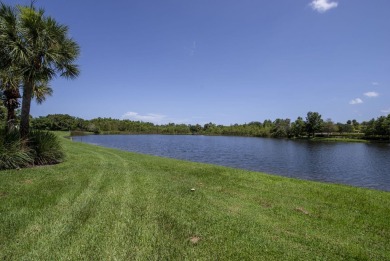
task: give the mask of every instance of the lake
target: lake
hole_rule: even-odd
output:
[[[89,135],[85,136],[72,137],[73,140],[102,146],[140,153],[206,163],[269,173],[288,177],[334,183],[339,183],[381,190],[390,191],[390,144],[384,144],[313,142],[265,138],[182,135]]]

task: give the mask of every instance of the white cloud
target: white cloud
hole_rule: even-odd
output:
[[[390,107],[389,109],[385,110],[387,109],[383,110],[380,111],[387,114],[390,113]]]
[[[136,112],[126,112],[122,117],[122,119],[127,119],[135,121],[152,122],[150,123],[161,124],[166,118],[166,116],[165,115],[149,113],[145,115],[142,115]]]
[[[312,9],[321,13],[323,13],[333,8],[335,8],[339,5],[338,4],[337,2],[329,2],[332,0],[314,0],[309,4],[312,8]]]
[[[140,114],[136,112],[128,112],[123,115],[122,115],[121,119],[125,120],[125,119],[129,120],[136,121],[148,122],[160,125],[171,123],[180,124],[187,124],[191,121],[189,119],[185,119],[171,118],[165,115],[160,114],[150,113],[143,115]]]
[[[379,95],[379,93],[375,92],[367,92],[365,93],[364,94],[364,95],[371,98],[374,97],[378,97]]]
[[[357,98],[352,100],[348,103],[352,105],[359,104],[363,103],[363,101],[359,98]]]

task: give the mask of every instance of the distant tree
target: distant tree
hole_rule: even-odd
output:
[[[294,121],[291,125],[291,131],[293,136],[296,137],[300,137],[305,135],[306,133],[306,126],[304,120],[303,121],[302,117],[298,117],[296,121]]]
[[[386,136],[387,134],[389,141],[390,139],[390,114],[388,114],[384,122],[384,127],[386,130]]]
[[[282,138],[289,137],[291,133],[290,128],[290,119],[276,119],[273,123],[273,127],[271,131],[271,136],[277,138]]]
[[[386,136],[390,136],[390,113],[387,117],[383,116],[379,117],[375,122],[374,127],[375,125],[375,135]]]
[[[317,112],[309,112],[307,113],[306,122],[306,130],[308,133],[310,138],[311,134],[314,138],[315,133],[321,131],[323,127],[323,120],[321,119],[321,115]]]
[[[340,134],[343,133],[349,133],[353,132],[353,126],[348,124],[340,123],[338,122],[336,125],[336,132],[337,130]]]
[[[202,126],[198,124],[194,125],[191,125],[189,126],[191,133],[196,134],[201,132],[202,130]]]
[[[87,130],[87,128],[84,123],[84,120],[65,114],[54,114],[50,115],[50,113],[48,116],[42,117],[34,118],[31,120],[31,124],[34,129],[53,130],[60,130],[64,131],[75,130]]]
[[[96,134],[99,134],[100,132],[99,128],[95,125],[95,124],[91,123],[87,125],[86,130],[90,132],[92,132]]]
[[[253,126],[261,128],[263,126],[261,122],[255,121],[253,121],[247,124],[249,126]]]
[[[207,131],[211,132],[212,130],[216,128],[216,124],[215,124],[211,122],[210,123],[204,124],[203,129],[203,130],[207,132]]]
[[[367,138],[368,137],[374,135],[375,135],[376,123],[376,122],[374,118],[367,122],[364,122],[362,123],[363,127],[363,132]]]
[[[263,127],[267,128],[272,127],[273,124],[271,120],[264,120],[263,125]]]
[[[338,130],[337,129],[337,128],[334,123],[329,117],[324,123],[323,126],[323,131],[329,135],[330,134]]]
[[[358,123],[356,119],[353,119],[352,121],[353,131],[356,132],[360,132],[361,130],[361,126],[359,122]]]
[[[376,119],[371,119],[370,121],[361,123],[362,129],[364,133],[367,138],[382,138],[379,136],[385,137],[390,139],[390,114],[387,116],[381,116]]]

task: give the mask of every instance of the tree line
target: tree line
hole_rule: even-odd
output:
[[[308,112],[305,118],[299,117],[294,121],[287,119],[265,120],[262,122],[258,121],[242,124],[233,124],[228,126],[215,124],[211,122],[203,125],[197,124],[178,124],[172,123],[159,125],[148,122],[115,119],[109,118],[98,118],[87,120],[65,114],[54,114],[30,119],[32,129],[49,130],[83,131],[92,132],[98,134],[114,134],[118,133],[141,134],[178,134],[211,135],[246,136],[261,137],[288,138],[338,137],[373,139],[390,139],[390,115],[380,117],[359,123],[355,120],[348,120],[346,123],[334,122],[330,119],[323,120],[322,115],[317,112]]]

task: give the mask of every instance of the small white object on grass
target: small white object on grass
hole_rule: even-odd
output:
[[[194,192],[195,190],[195,188],[192,188],[191,191]]]

